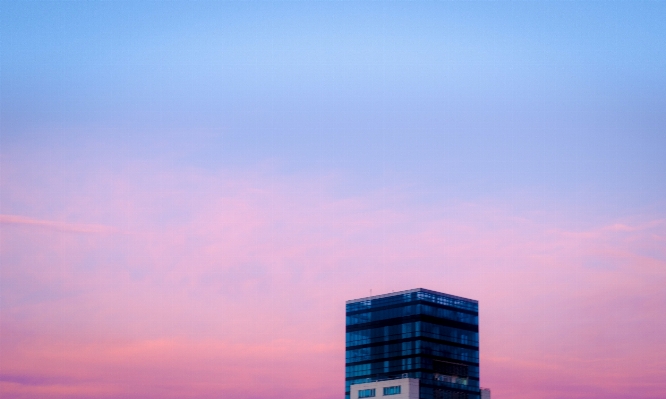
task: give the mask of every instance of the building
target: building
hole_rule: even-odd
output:
[[[345,399],[351,399],[387,396],[392,399],[480,399],[479,368],[478,301],[468,299],[419,288],[411,290],[347,301],[346,306],[346,380]]]

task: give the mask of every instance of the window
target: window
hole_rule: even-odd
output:
[[[459,392],[442,389],[435,389],[434,392],[433,398],[436,399],[468,399],[469,397],[467,393],[463,392]]]
[[[364,390],[359,390],[358,394],[358,398],[362,398],[375,397],[375,389],[366,389]]]
[[[393,395],[400,394],[401,392],[401,386],[393,386],[389,387],[384,387],[383,390],[383,395]]]
[[[469,366],[462,364],[455,363],[443,361],[433,360],[433,370],[437,373],[452,376],[462,377],[464,378],[468,377],[469,371]]]

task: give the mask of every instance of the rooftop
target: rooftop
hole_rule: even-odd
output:
[[[417,288],[415,289],[407,290],[395,292],[389,294],[385,294],[372,296],[350,300],[346,301],[346,304],[369,301],[376,299],[385,298],[393,296],[403,295],[416,292],[422,292],[430,294],[444,297],[456,300],[466,301],[478,304],[478,301],[466,298],[443,293],[422,288]]]

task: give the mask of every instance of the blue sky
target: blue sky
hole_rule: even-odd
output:
[[[184,165],[214,169],[270,163],[285,173],[340,173],[351,191],[407,185],[425,197],[471,199],[531,192],[570,202],[605,202],[613,213],[660,206],[666,192],[666,81],[665,6],[659,2],[201,2],[64,2],[3,2],[2,130],[4,151],[41,146],[66,159],[86,159],[90,151],[113,156],[116,162],[153,157]]]
[[[157,140],[165,134],[182,135],[206,148],[192,154],[192,161],[209,165],[277,159],[295,169],[317,167],[367,171],[373,178],[382,173],[405,171],[411,179],[429,170],[445,179],[482,181],[491,186],[555,185],[570,189],[589,184],[611,189],[644,191],[664,181],[664,101],[666,57],[662,3],[313,3],[272,2],[252,3],[45,3],[5,3],[3,17],[3,130],[6,144],[19,143],[35,134],[52,136],[53,129],[73,129],[81,133],[63,133],[63,140],[79,140],[78,134],[114,141],[125,132],[139,142]],[[459,177],[448,176],[453,168]]]

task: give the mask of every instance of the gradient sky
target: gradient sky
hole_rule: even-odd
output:
[[[0,16],[0,393],[3,398],[341,398],[344,392],[344,300],[420,287],[480,300],[481,382],[496,399],[621,398],[666,398],[666,29],[666,2],[30,2],[2,1]]]

